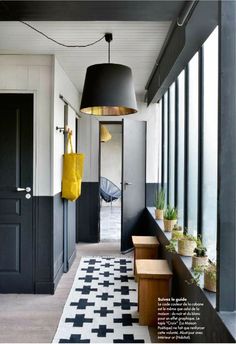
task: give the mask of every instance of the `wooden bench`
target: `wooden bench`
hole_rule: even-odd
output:
[[[157,323],[157,311],[158,297],[162,297],[166,298],[170,297],[172,273],[170,269],[166,260],[152,260],[143,259],[141,260],[136,260],[136,271],[138,278],[138,299],[139,321],[140,325],[152,326],[156,327]]]
[[[156,237],[154,236],[132,236],[132,240],[134,247],[134,272],[135,280],[137,281],[136,273],[135,260],[140,259],[157,259],[158,257],[158,247],[159,243]]]

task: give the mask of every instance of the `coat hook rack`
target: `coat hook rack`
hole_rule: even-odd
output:
[[[71,133],[72,135],[72,131],[69,127],[65,126],[67,127],[62,127],[56,126],[56,130],[59,131],[59,132],[64,134],[65,133]]]
[[[61,132],[64,133],[65,129],[66,128],[62,127],[56,126],[56,130],[60,132],[61,134]]]

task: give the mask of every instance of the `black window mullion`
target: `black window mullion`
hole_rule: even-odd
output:
[[[189,68],[190,67],[186,66],[185,71],[185,96],[184,94],[185,100],[185,120],[184,141],[184,202],[183,221],[184,227],[188,227],[188,161],[189,155],[188,157],[189,149]]]
[[[174,201],[175,207],[178,207],[178,142],[179,124],[179,87],[178,78],[175,83],[175,165],[174,169],[175,173],[174,190]]]
[[[161,181],[162,189],[164,189],[165,179],[164,173],[165,173],[165,138],[165,104],[164,95],[162,98],[162,126],[161,131],[162,135],[161,144],[162,144],[161,149]]]
[[[198,144],[198,202],[197,219],[197,223],[198,235],[202,235],[203,211],[203,206],[202,208],[203,200],[203,146],[203,124],[204,108],[203,110],[204,102],[204,83],[203,76],[204,78],[203,52],[203,48],[201,48],[198,55],[199,59],[199,111]]]
[[[167,203],[168,205],[170,201],[169,197],[169,193],[170,169],[169,163],[170,147],[170,91],[168,88],[167,95],[167,124],[166,122],[167,128],[167,167],[166,165],[167,173]]]

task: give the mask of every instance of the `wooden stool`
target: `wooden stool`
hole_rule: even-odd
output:
[[[154,236],[132,236],[132,240],[134,247],[134,271],[135,281],[137,281],[136,272],[135,261],[138,259],[157,259],[158,257],[158,247],[159,243],[156,237]]]
[[[170,292],[172,273],[170,269],[166,260],[136,260],[136,270],[138,278],[138,299],[139,321],[139,325],[157,326],[157,311],[158,297],[162,297],[166,298],[170,297]]]

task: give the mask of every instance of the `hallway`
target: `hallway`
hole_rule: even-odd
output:
[[[100,216],[100,238],[101,242],[109,242],[120,241],[121,235],[121,208],[122,207],[114,205],[116,206],[103,206],[101,207]]]

